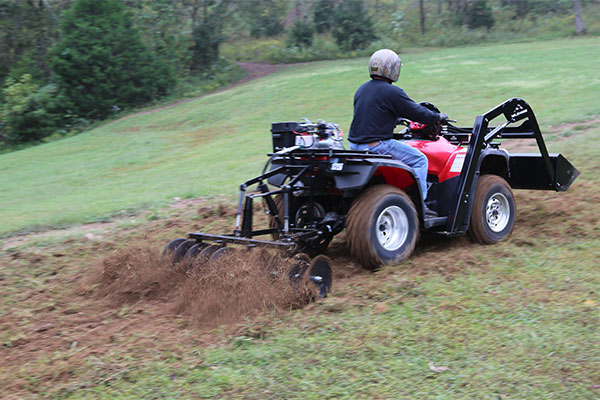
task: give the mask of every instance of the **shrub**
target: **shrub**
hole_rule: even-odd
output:
[[[58,110],[56,86],[52,85],[41,87],[33,81],[31,75],[25,74],[17,81],[10,77],[6,79],[3,91],[4,101],[0,108],[0,117],[2,129],[2,142],[9,144],[14,144],[39,141],[57,130],[60,123],[60,115]]]
[[[310,47],[313,42],[314,28],[312,24],[306,21],[297,20],[292,26],[289,32],[288,41],[288,47]]]
[[[266,38],[264,39],[250,39],[246,40],[242,39],[234,42],[225,43],[222,47],[221,54],[225,59],[246,62],[246,61],[259,62],[277,62],[273,55],[279,52],[286,44],[281,40],[270,38]]]
[[[313,19],[316,31],[319,33],[329,32],[334,24],[334,13],[335,5],[334,0],[318,0],[314,7]]]
[[[221,41],[223,40],[222,35],[218,35],[213,27],[208,23],[203,23],[194,27],[192,34],[192,40],[193,44],[191,48],[192,52],[191,69],[193,71],[200,71],[216,62],[219,56],[219,46]]]
[[[284,27],[283,22],[285,18],[288,6],[287,1],[277,0],[245,0],[239,2],[238,6],[242,12],[243,16],[247,23],[249,28],[251,38],[271,37],[279,34],[284,31]]]
[[[210,66],[202,70],[202,72],[194,75],[191,75],[186,78],[181,80],[175,94],[178,96],[189,97],[198,96],[205,93],[213,91],[237,81],[243,77],[245,73],[237,64],[231,63],[224,58],[219,58]]]
[[[494,24],[494,20],[491,9],[485,0],[474,0],[470,5],[468,9],[467,16],[467,25],[470,29],[485,28],[490,29]]]

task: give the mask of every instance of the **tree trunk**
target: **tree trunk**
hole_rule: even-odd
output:
[[[465,26],[467,25],[467,0],[461,0],[460,7],[460,9],[462,17],[462,25]]]
[[[419,0],[420,18],[420,23],[421,33],[423,36],[426,32],[425,25],[425,15],[424,4],[424,0]]]
[[[55,23],[59,20],[58,19],[54,11],[49,3],[49,0],[42,0],[42,3],[47,10],[50,15]]]
[[[574,8],[574,13],[576,29],[576,33],[579,34],[585,34],[585,29],[582,12],[582,7],[581,0],[573,0]]]
[[[297,0],[296,2],[295,11],[295,21],[303,21],[302,8],[301,0]]]

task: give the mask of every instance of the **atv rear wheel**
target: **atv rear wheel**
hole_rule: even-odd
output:
[[[347,231],[346,238],[352,255],[366,268],[373,269],[383,264],[387,265],[398,263],[409,257],[415,248],[419,232],[419,223],[414,204],[404,191],[389,185],[377,185],[368,189],[355,200],[350,209],[346,227]]]
[[[482,244],[492,244],[496,243],[510,235],[513,230],[516,212],[516,207],[514,197],[511,189],[507,182],[499,176],[495,175],[485,175],[480,177],[477,185],[473,207],[468,232],[469,236],[475,241]]]

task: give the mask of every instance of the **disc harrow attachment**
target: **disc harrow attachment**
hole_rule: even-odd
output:
[[[330,258],[323,255],[312,258],[307,253],[299,253],[289,257],[281,257],[281,253],[266,252],[261,261],[264,265],[265,279],[273,271],[276,264],[282,262],[287,266],[290,286],[298,293],[303,292],[309,293],[311,298],[325,298],[332,287],[333,276]],[[212,244],[191,239],[180,238],[170,241],[165,247],[162,254],[175,266],[182,266],[189,272],[195,267],[200,273],[205,266],[225,266],[223,262],[227,256],[241,252],[248,252],[257,246],[251,246],[244,248],[229,247],[224,244]]]

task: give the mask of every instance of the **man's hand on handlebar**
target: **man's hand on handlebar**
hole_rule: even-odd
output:
[[[404,118],[397,118],[396,122],[396,126],[401,125],[403,125],[407,127],[410,125],[411,121],[411,120]]]
[[[450,120],[446,113],[440,113],[440,118],[438,121],[438,123],[443,124],[454,123],[458,121],[451,119]]]

